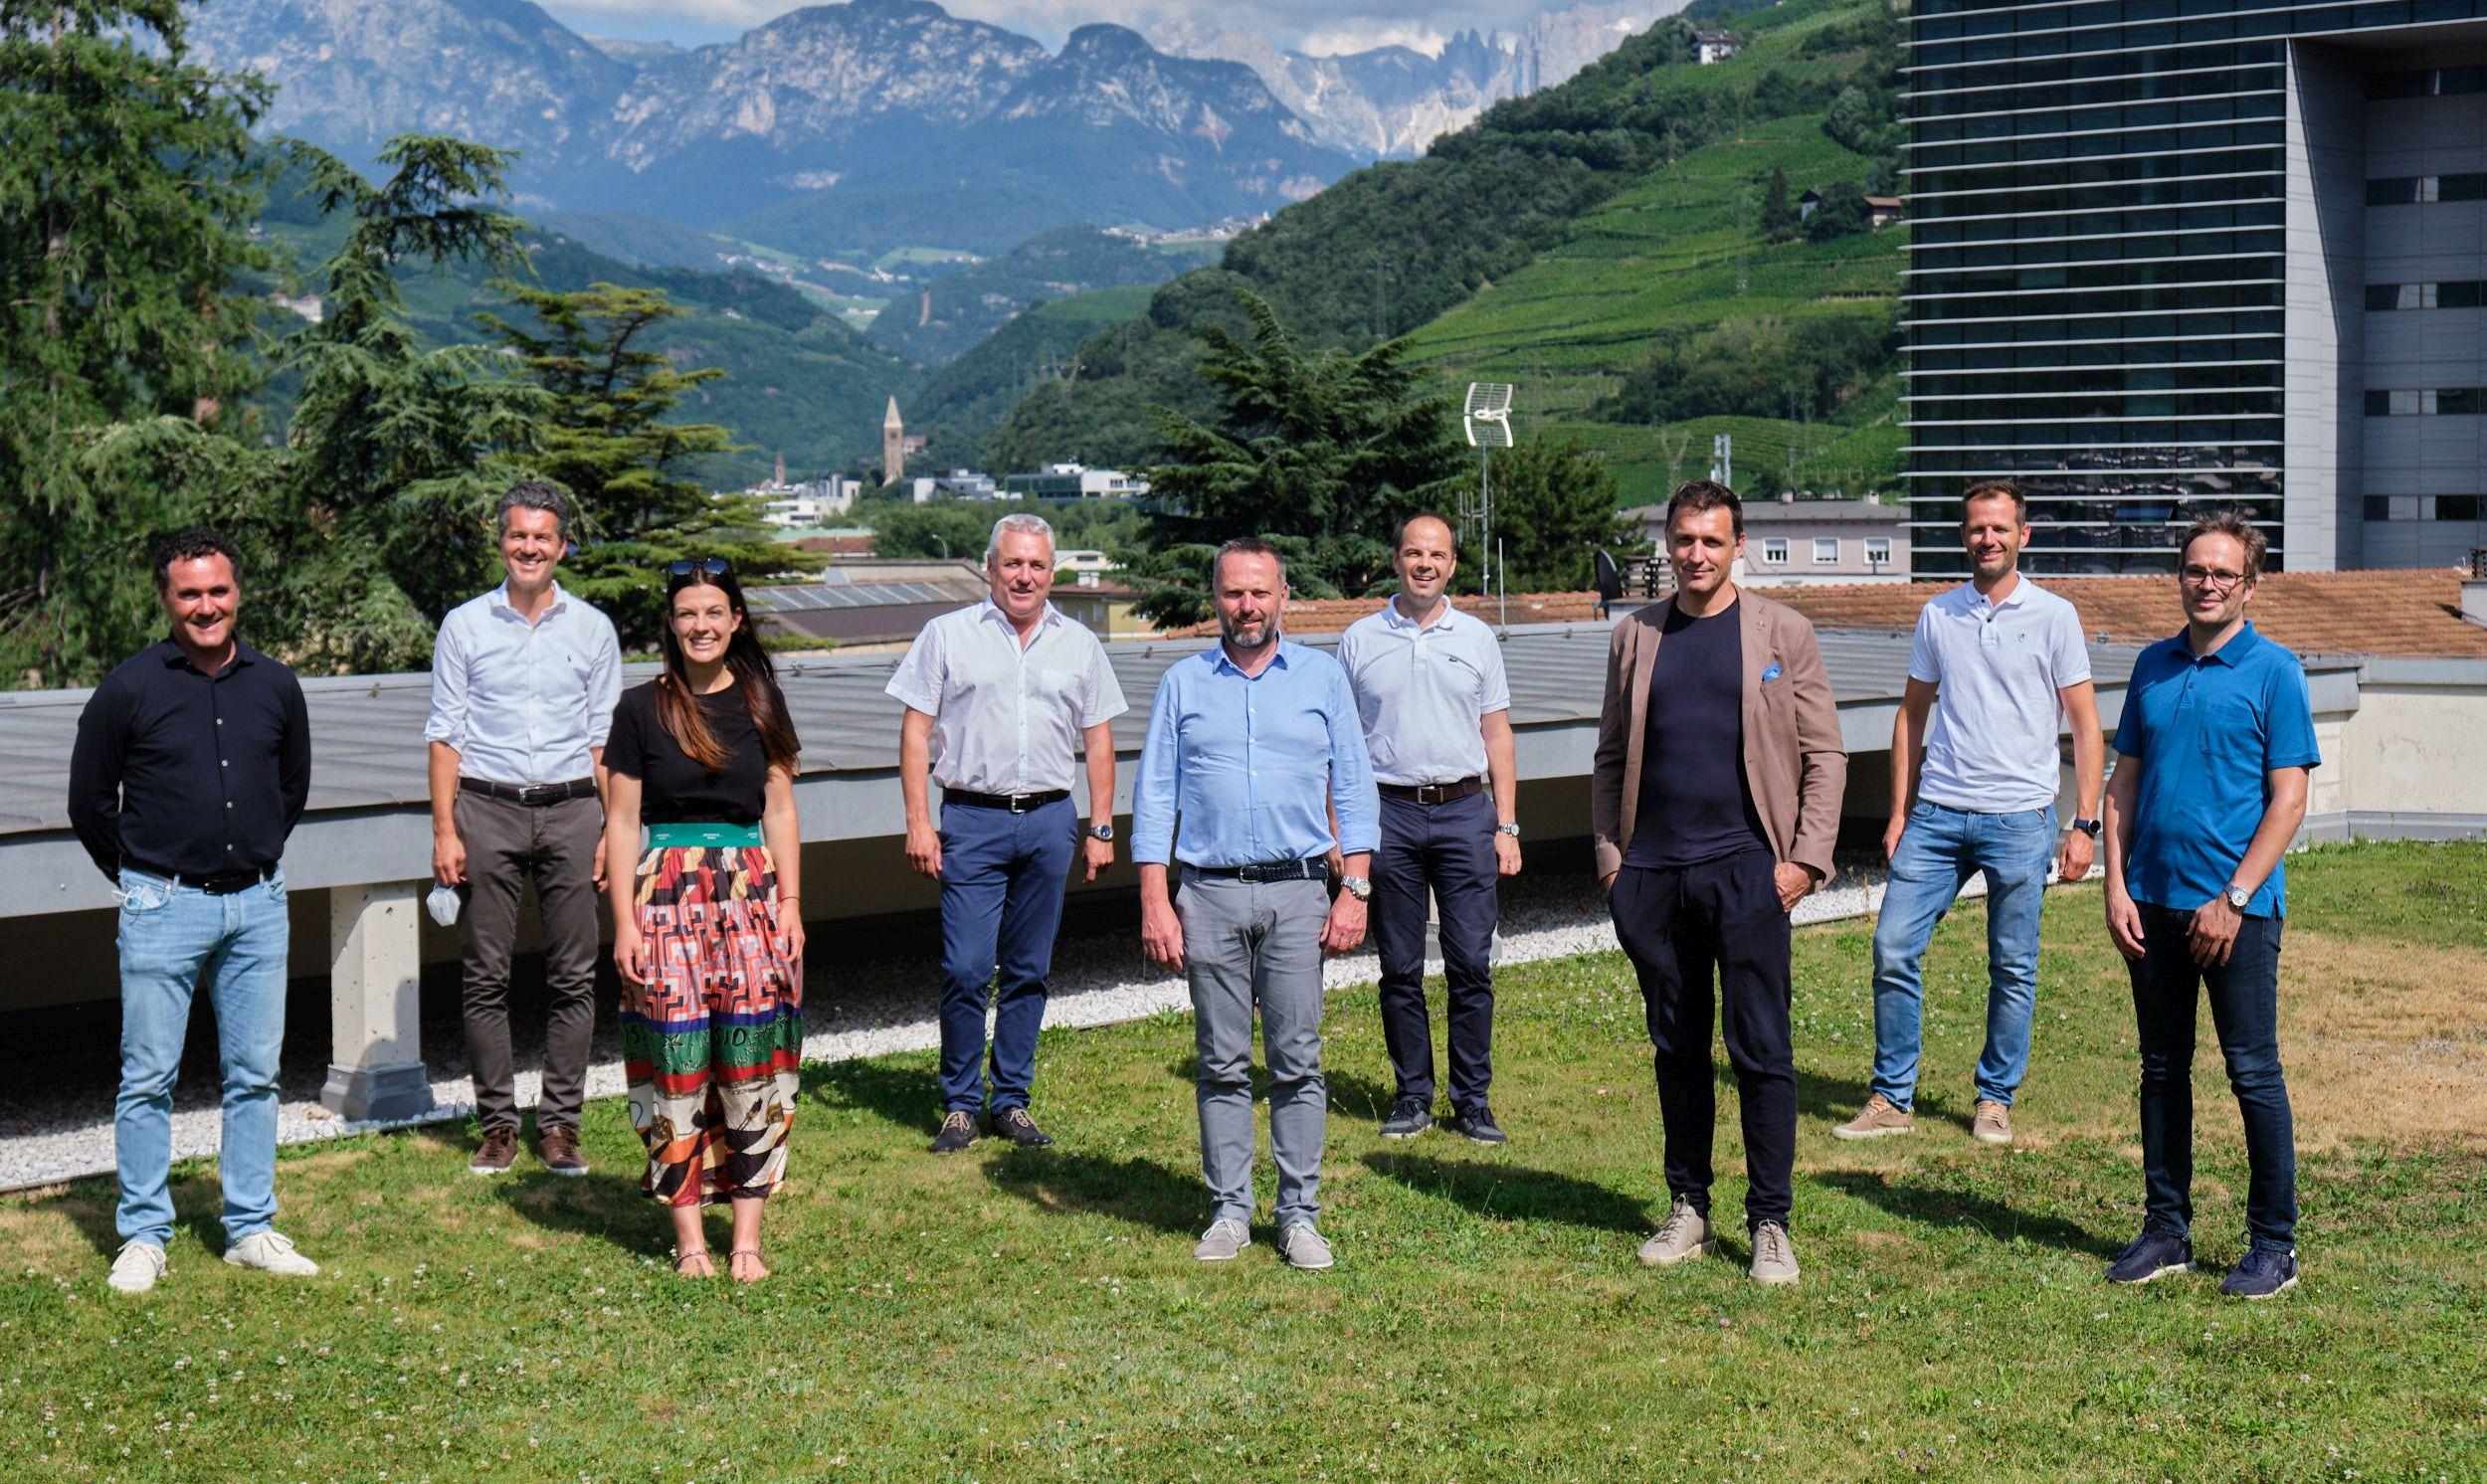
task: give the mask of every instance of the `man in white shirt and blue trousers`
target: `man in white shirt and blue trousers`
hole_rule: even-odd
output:
[[[1380,1130],[1386,1138],[1415,1138],[1433,1126],[1435,1086],[1431,1020],[1424,991],[1429,893],[1436,904],[1445,983],[1451,1130],[1479,1144],[1506,1142],[1489,1106],[1493,997],[1489,956],[1498,913],[1498,878],[1520,869],[1509,690],[1499,641],[1488,624],[1454,609],[1445,595],[1457,565],[1454,532],[1443,517],[1424,512],[1403,522],[1394,551],[1402,591],[1379,611],[1348,628],[1337,652],[1352,684],[1379,795],[1379,844],[1373,859],[1372,936],[1379,956],[1381,1016],[1396,1084],[1394,1103]]]
[[[469,1171],[487,1177],[510,1169],[519,1133],[507,998],[521,899],[530,880],[537,893],[549,1005],[537,1124],[540,1159],[551,1174],[585,1176],[577,1135],[594,1024],[604,822],[600,788],[602,751],[621,688],[618,635],[607,616],[559,587],[553,572],[567,550],[572,503],[558,486],[525,479],[501,496],[496,517],[506,581],[446,615],[436,641],[428,737],[435,881],[464,888],[464,1019],[481,1142]]]
[[[920,633],[884,689],[906,707],[901,729],[900,770],[910,863],[941,886],[942,956],[940,1090],[944,1112],[932,1151],[953,1154],[976,1143],[987,1100],[984,1072],[988,988],[993,1002],[990,1114],[993,1132],[1025,1147],[1052,1144],[1030,1113],[1036,1052],[1048,997],[1048,979],[1073,854],[1084,849],[1087,880],[1112,863],[1114,768],[1110,721],[1128,708],[1098,639],[1050,603],[1055,555],[1051,526],[1038,516],[1014,513],[996,523],[986,553],[989,601],[937,618]],[[1082,831],[1073,802],[1074,762],[1084,753],[1090,821]],[[930,812],[927,778],[943,788],[938,829]]]

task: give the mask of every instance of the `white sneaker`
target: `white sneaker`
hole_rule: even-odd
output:
[[[306,1277],[316,1275],[320,1270],[317,1264],[299,1254],[289,1239],[272,1229],[257,1232],[228,1248],[224,1254],[224,1261],[235,1266],[255,1269],[283,1276]]]
[[[165,1250],[158,1244],[132,1239],[120,1248],[112,1263],[107,1282],[113,1290],[126,1294],[142,1294],[150,1291],[168,1266]]]

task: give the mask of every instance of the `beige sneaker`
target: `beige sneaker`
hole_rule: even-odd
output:
[[[289,1239],[273,1230],[262,1230],[229,1247],[222,1257],[227,1264],[285,1276],[303,1277],[316,1276],[320,1270],[316,1263],[298,1253]]]
[[[1975,1106],[1972,1128],[1973,1137],[1981,1143],[2000,1146],[2012,1144],[2014,1137],[2009,1105],[1993,1100],[1979,1100]]]
[[[1880,1094],[1875,1092],[1853,1119],[1832,1129],[1832,1136],[1844,1140],[1858,1140],[1913,1133],[1915,1125],[1911,1111],[1899,1107]]]
[[[1664,1267],[1715,1251],[1717,1243],[1710,1222],[1683,1198],[1676,1198],[1658,1230],[1637,1249],[1637,1260],[1645,1266]]]
[[[1774,1286],[1795,1284],[1801,1275],[1786,1228],[1776,1221],[1765,1221],[1756,1228],[1752,1235],[1753,1253],[1748,1275],[1756,1282]]]
[[[132,1240],[120,1247],[111,1266],[107,1282],[114,1291],[126,1294],[143,1294],[150,1291],[168,1267],[163,1246],[151,1242]]]

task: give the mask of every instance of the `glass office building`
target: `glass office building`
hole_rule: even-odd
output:
[[[1908,206],[1913,232],[1905,294],[1910,443],[1906,463],[1920,575],[1966,573],[1953,528],[1963,488],[1988,476],[2018,481],[2038,529],[2025,565],[2040,573],[2168,570],[2175,529],[2208,507],[2241,506],[2268,534],[2274,567],[2297,570],[2454,563],[2487,540],[2487,0],[2401,0],[2354,4],[2257,4],[2252,0],[2105,0],[2064,5],[1920,0],[1910,14]]]

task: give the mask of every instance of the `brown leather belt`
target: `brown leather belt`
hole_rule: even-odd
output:
[[[1382,796],[1430,806],[1458,801],[1485,791],[1487,785],[1483,779],[1473,777],[1453,783],[1408,786],[1383,783],[1376,786]]]

